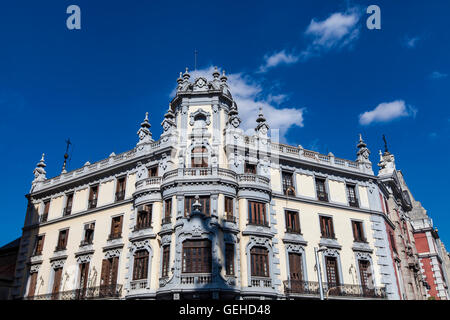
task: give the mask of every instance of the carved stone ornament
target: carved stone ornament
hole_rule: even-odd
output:
[[[82,254],[84,255],[79,255],[77,258],[77,263],[81,264],[82,263],[86,263],[91,261],[92,255],[93,254]]]
[[[208,112],[207,112],[200,108],[196,111],[190,114],[190,120],[189,124],[192,126],[193,126],[195,122],[195,118],[200,115],[202,115],[206,117],[206,119],[205,123],[208,127],[210,125],[211,121],[210,122],[211,114]]]
[[[120,257],[121,251],[121,249],[119,248],[115,249],[113,249],[105,251],[104,256],[105,259],[107,259],[115,257]]]
[[[51,261],[51,266],[53,269],[62,268],[63,268],[65,263],[66,259],[58,259],[60,260],[55,260]]]
[[[337,249],[331,249],[329,248],[325,250],[324,253],[325,256],[338,257],[339,257],[339,253]]]
[[[39,272],[39,271],[41,264],[34,264],[30,266],[30,273],[35,273]]]

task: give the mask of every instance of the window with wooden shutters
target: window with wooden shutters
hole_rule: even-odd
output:
[[[252,201],[248,201],[248,206],[249,224],[258,225],[268,226],[268,222],[266,219],[266,204],[264,203]]]
[[[363,223],[360,221],[352,221],[352,227],[354,239],[355,242],[366,242],[363,229]]]
[[[303,280],[303,275],[302,254],[298,253],[289,252],[288,256],[289,258],[289,265],[290,279],[293,280]]]
[[[169,199],[165,200],[165,212],[164,217],[162,221],[163,224],[169,223],[171,222],[172,204],[172,199]]]
[[[256,165],[254,164],[250,164],[250,163],[246,161],[244,167],[244,172],[248,174],[256,174]]]
[[[225,197],[225,201],[224,205],[225,209],[225,220],[232,222],[235,222],[234,212],[233,203],[233,198],[229,197]]]
[[[116,201],[120,201],[124,200],[125,196],[126,184],[126,177],[122,177],[117,180],[116,191],[115,197]]]
[[[79,266],[79,275],[80,273],[78,287],[80,290],[79,295],[81,296],[80,298],[85,296],[86,290],[88,286],[88,282],[89,268],[90,263],[88,262],[84,262],[86,263],[81,263]]]
[[[330,288],[339,285],[339,279],[337,261],[336,257],[332,257],[326,256],[325,258],[326,268],[328,287]]]
[[[73,203],[73,193],[71,193],[67,195],[66,201],[66,205],[64,209],[63,215],[66,216],[71,214]]]
[[[117,283],[118,267],[119,261],[119,257],[111,257],[113,258],[104,259],[102,262],[101,280],[100,287],[100,296],[110,296],[115,294],[115,287]]]
[[[183,250],[182,273],[210,273],[212,265],[211,248],[211,242],[208,240],[188,240],[183,243]]]
[[[37,277],[38,273],[36,272],[30,274],[30,279],[28,293],[27,295],[29,298],[34,296],[35,294],[37,281]]]
[[[397,251],[396,244],[394,236],[392,232],[389,232],[390,239],[392,250],[393,248],[394,253],[398,253]]]
[[[211,215],[210,214],[210,197],[208,196],[200,196],[199,198],[199,202],[201,205],[200,211],[207,216]],[[192,211],[192,207],[195,202],[195,197],[191,196],[187,196],[186,198],[185,196],[185,216],[188,216]]]
[[[93,243],[94,232],[95,228],[95,223],[93,222],[84,225],[84,237],[80,245],[88,245]]]
[[[44,202],[44,206],[43,213],[40,218],[40,222],[46,222],[48,220],[48,216],[50,204],[50,200]]]
[[[62,229],[59,233],[57,245],[55,251],[58,251],[65,250],[67,245],[68,236],[69,230],[67,229],[63,230]]]
[[[201,167],[208,167],[208,151],[206,147],[202,146],[200,147],[195,147],[192,149],[191,156],[191,166],[192,168]]]
[[[317,178],[315,179],[316,185],[316,191],[318,200],[323,201],[328,201],[328,196],[326,190],[325,183],[325,179]]]
[[[335,239],[335,235],[334,233],[333,222],[332,217],[324,216],[320,216],[320,220],[321,234],[323,238],[328,238]]]
[[[157,177],[158,175],[158,166],[152,166],[154,167],[150,167],[148,170],[148,176],[151,177]]]
[[[149,254],[147,250],[140,250],[135,252],[134,259],[133,276],[133,280],[136,280],[147,279],[148,275]]]
[[[251,274],[252,276],[263,277],[270,277],[269,268],[269,262],[268,251],[266,248],[262,247],[254,247],[250,250],[251,262]]]
[[[284,195],[295,196],[295,189],[293,183],[293,174],[290,172],[288,172],[282,171],[282,181],[283,191]]]
[[[370,263],[368,260],[358,260],[360,275],[361,286],[366,287],[372,288],[373,284],[372,283],[372,277]]]
[[[356,195],[356,189],[355,185],[350,185],[348,183],[346,187],[348,200],[349,201],[349,205],[353,207],[359,207],[359,204]]]
[[[36,236],[35,244],[35,248],[33,254],[34,255],[41,255],[42,253],[44,243],[45,235],[40,235]]]
[[[112,217],[111,230],[111,232],[109,238],[110,239],[114,239],[121,238],[123,216]]]
[[[54,274],[52,290],[52,298],[54,299],[58,299],[58,294],[60,290],[61,285],[62,271],[64,269],[60,268],[56,268],[58,269],[54,269]]]
[[[135,230],[140,230],[144,229],[151,228],[152,214],[152,204],[148,205],[139,206],[137,214],[137,218],[136,223]]]
[[[286,233],[287,232],[292,233],[296,233],[300,234],[301,233],[299,220],[299,216],[298,212],[285,210]]]
[[[97,186],[93,186],[90,188],[90,192],[88,204],[88,209],[96,208],[97,204],[98,194],[98,184]]]
[[[163,246],[162,266],[162,277],[168,277],[169,272],[170,260],[170,246],[168,245],[164,245],[166,246]]]
[[[227,243],[225,246],[225,257],[226,271],[226,275],[234,275],[235,273],[234,268],[235,252],[235,248],[234,244],[230,243]]]

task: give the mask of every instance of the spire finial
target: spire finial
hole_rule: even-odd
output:
[[[216,65],[214,68],[214,70],[212,74],[214,78],[214,79],[218,79],[220,75],[220,71],[219,73],[218,68]]]
[[[34,187],[36,184],[37,183],[46,180],[46,175],[45,166],[46,168],[45,159],[45,155],[43,152],[40,160],[37,164],[35,169],[34,169],[33,173],[35,177],[32,184]]]
[[[228,78],[225,73],[225,70],[222,70],[222,77],[221,75],[220,79],[222,82],[226,82]]]
[[[66,169],[67,161],[67,160],[69,156],[68,152],[69,148],[69,147],[71,144],[70,138],[66,140],[66,151],[64,155],[64,161],[62,169],[62,172],[60,173],[67,173]]]
[[[189,70],[188,72],[188,67],[185,68],[185,73],[183,75],[183,79],[186,81],[188,81],[190,77]]]
[[[266,120],[263,114],[262,110],[262,106],[259,106],[259,114],[257,120],[255,121],[259,123],[261,122],[265,122]]]
[[[385,152],[387,154],[389,153],[387,145],[387,141],[384,133],[382,136],[384,142]]]

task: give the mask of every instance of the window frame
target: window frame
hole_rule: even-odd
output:
[[[267,217],[267,203],[261,202],[262,201],[247,200],[248,204],[247,203],[248,217],[248,224],[251,225],[255,225],[269,227],[269,223]],[[255,214],[253,214],[254,212],[252,208],[256,209],[258,207],[259,210],[255,210]]]
[[[320,214],[319,217],[320,230],[321,234],[321,238],[332,239],[336,240],[336,237],[334,227],[334,221],[333,216],[325,215]],[[322,221],[326,219],[330,219],[328,220],[330,223],[323,224]],[[327,234],[326,226],[328,226],[329,231],[328,233],[330,234]]]
[[[300,215],[298,211],[289,209],[284,209],[285,217],[285,232],[287,233],[302,234],[301,230],[300,219]],[[289,225],[292,225],[292,219],[288,219],[289,215],[290,217],[291,215],[295,216],[294,220],[297,227],[298,228],[293,228]]]

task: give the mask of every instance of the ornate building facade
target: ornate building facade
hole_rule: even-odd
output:
[[[191,81],[188,70],[178,78],[176,93],[162,122],[163,132],[158,140],[153,140],[147,114],[138,131],[139,140],[132,150],[92,163],[50,179],[46,177],[44,155],[37,165],[28,199],[28,205],[17,265],[13,297],[30,299],[183,299],[187,298],[242,299],[273,299],[320,298],[321,283],[323,295],[329,299],[400,299],[403,292],[397,273],[396,257],[392,252],[389,230],[396,230],[400,221],[385,209],[384,197],[388,197],[390,191],[373,172],[368,149],[361,136],[357,145],[357,161],[352,161],[273,141],[269,135],[270,127],[261,110],[256,118],[254,135],[246,135],[240,127],[239,111],[229,89],[225,72],[221,75],[216,68],[210,81],[202,76]],[[413,251],[414,266],[407,280],[420,287],[420,278],[416,272],[417,252]],[[420,299],[421,289],[414,289],[414,297]],[[400,257],[409,266],[410,257]]]

